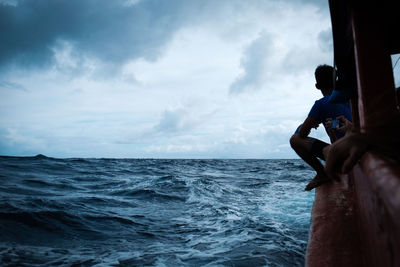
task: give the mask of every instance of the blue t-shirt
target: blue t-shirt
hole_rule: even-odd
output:
[[[349,103],[343,104],[335,104],[329,103],[329,99],[330,95],[327,95],[320,99],[315,102],[308,115],[310,117],[317,119],[319,123],[325,123],[327,118],[335,119],[339,116],[344,116],[350,121],[352,121],[351,111]],[[335,134],[339,139],[345,135],[342,132],[335,130]]]

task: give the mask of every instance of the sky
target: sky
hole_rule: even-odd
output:
[[[313,0],[123,0],[0,0],[0,155],[27,156],[42,154],[53,157],[140,158],[298,158],[289,146],[289,139],[297,127],[305,118],[314,102],[323,95],[315,89],[314,71],[318,64],[333,64],[333,58],[330,17],[327,1]],[[310,135],[328,141],[323,129],[314,130]]]

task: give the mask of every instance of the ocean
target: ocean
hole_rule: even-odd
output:
[[[310,215],[315,193],[302,190],[313,175],[313,171],[300,160],[247,160],[133,159],[84,159],[80,158],[62,159],[37,156],[33,157],[0,157],[0,266],[7,266],[281,266],[303,266],[310,223]]]

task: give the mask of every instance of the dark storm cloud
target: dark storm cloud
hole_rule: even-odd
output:
[[[11,0],[6,1],[0,0],[0,70],[13,65],[17,67],[42,67],[51,66],[54,62],[54,48],[60,48],[60,43],[67,42],[73,46],[75,55],[79,58],[88,57],[94,58],[111,65],[118,65],[132,59],[143,58],[150,61],[155,60],[160,56],[165,46],[177,30],[184,25],[191,23],[203,15],[203,19],[209,19],[208,14],[215,14],[224,6],[229,6],[233,8],[242,8],[247,5],[241,1],[181,0],[143,0],[139,1],[117,0]],[[275,0],[301,4],[308,3],[320,5],[323,1],[311,0]],[[255,0],[249,3],[264,2]]]
[[[74,48],[78,54],[96,58],[102,61],[115,64],[126,62],[127,60],[141,57],[147,60],[155,60],[160,55],[163,47],[179,27],[184,19],[184,12],[180,12],[184,5],[179,1],[147,0],[140,1],[135,4],[128,4],[128,1],[116,0],[19,0],[15,6],[0,2],[0,68],[11,64],[21,67],[40,67],[52,65],[54,58],[54,49],[59,41],[69,42]]]

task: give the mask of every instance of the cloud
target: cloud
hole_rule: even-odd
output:
[[[261,20],[265,17],[265,22],[259,30],[258,36],[249,44],[245,48],[242,52],[240,67],[242,71],[231,84],[229,88],[229,94],[235,95],[247,92],[261,91],[266,89],[271,93],[281,87],[283,81],[289,79],[293,81],[299,74],[312,72],[316,65],[324,63],[329,63],[332,49],[330,30],[325,24],[330,21],[326,15],[326,4],[324,9],[312,1],[294,1],[284,0],[282,1],[274,1],[269,7],[267,4],[252,12]],[[270,10],[265,8],[268,6]]]
[[[328,52],[333,51],[333,45],[332,32],[331,28],[329,28],[325,30],[320,32],[318,35],[318,41],[320,49],[324,52]]]
[[[243,72],[231,85],[229,90],[231,94],[235,94],[240,93],[247,90],[255,90],[259,89],[262,84],[263,80],[263,74],[268,71],[267,61],[272,49],[272,45],[273,39],[265,32],[261,32],[258,38],[253,41],[247,48],[244,52],[243,56],[241,60],[241,65]]]
[[[153,129],[156,131],[152,133],[172,134],[179,133],[190,132],[194,130],[198,127],[206,123],[212,119],[216,112],[212,107],[213,106],[208,106],[206,102],[202,99],[198,98],[193,98],[185,100],[174,107],[170,107],[164,110],[158,123]]]
[[[44,68],[55,67],[59,70],[76,76],[89,72],[97,71],[96,77],[106,78],[115,76],[121,69],[122,65],[139,58],[149,61],[156,61],[162,56],[170,41],[179,30],[190,25],[222,22],[228,25],[225,21],[227,14],[233,15],[234,32],[238,35],[238,27],[244,27],[245,31],[252,31],[255,25],[250,21],[242,23],[243,19],[238,15],[243,10],[262,13],[264,17],[270,16],[269,9],[282,3],[309,4],[318,5],[319,1],[311,1],[283,0],[266,3],[256,0],[244,3],[240,1],[192,1],[174,0],[170,1],[154,0],[116,0],[112,1],[104,0],[57,0],[53,1],[45,0],[0,0],[0,7],[0,73],[21,68]],[[250,72],[232,85],[231,92],[239,92],[243,87],[255,87],[251,82],[251,75],[257,75]],[[247,65],[258,64],[254,60],[248,59]]]
[[[312,2],[289,0],[170,0],[6,0],[0,0],[0,77],[0,133],[0,154],[23,155],[40,153],[52,156],[95,157],[234,157],[239,158],[294,157],[294,153],[288,145],[288,139],[319,95],[315,89],[313,76],[314,62],[329,62],[330,54],[323,52],[319,46],[326,36],[322,32],[329,28],[329,16]],[[229,98],[227,91],[238,96]]]
[[[181,130],[187,127],[187,125],[185,122],[185,111],[183,108],[179,108],[175,110],[165,110],[163,113],[160,121],[155,128],[157,131],[164,132],[175,132],[179,130]]]
[[[14,90],[27,91],[27,89],[23,86],[17,83],[13,82],[4,81],[0,81],[0,88],[12,89]]]
[[[321,64],[330,64],[332,63],[327,61],[318,53],[313,53],[313,47],[307,47],[303,48],[292,49],[287,53],[283,61],[282,65],[282,69],[288,73],[292,75],[300,72],[307,71],[314,71],[315,67]]]
[[[329,1],[313,0],[283,0],[281,1],[286,2],[292,5],[300,5],[298,6],[310,5],[318,8],[319,11],[325,12],[329,12],[329,10],[327,10],[328,2]]]
[[[15,6],[17,5],[17,1],[19,0],[0,0],[0,4],[11,5],[11,6]]]
[[[18,67],[48,67],[55,64],[55,48],[61,42],[73,49],[75,54],[82,58],[93,58],[111,65],[118,66],[131,60],[142,58],[151,61],[157,60],[163,53],[164,49],[175,33],[181,28],[189,24],[223,19],[225,14],[230,12],[235,14],[239,9],[261,7],[263,1],[255,0],[245,4],[240,1],[193,1],[175,0],[171,1],[155,0],[84,0],[1,0],[0,6],[0,69],[7,69],[11,66]],[[286,2],[319,4],[319,1],[298,1],[292,0]],[[286,1],[275,1],[277,3]]]
[[[93,0],[58,0],[54,1],[42,0],[20,0],[14,5],[0,2],[0,66],[4,68],[11,65],[19,67],[48,67],[55,63],[55,53],[54,49],[60,41],[66,43],[82,56],[93,58],[112,64],[120,64],[136,58],[143,58],[147,60],[154,61],[162,54],[163,48],[170,39],[175,31],[179,28],[184,17],[179,15],[182,7],[181,1],[167,1],[153,0],[128,2],[121,0],[110,1],[106,0],[97,1]]]

